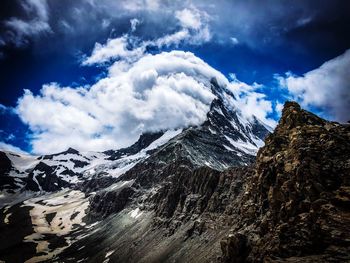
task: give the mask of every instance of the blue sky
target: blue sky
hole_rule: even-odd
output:
[[[242,102],[246,101],[249,114],[258,114],[263,121],[272,123],[278,120],[282,103],[288,99],[298,100],[303,107],[329,119],[344,122],[350,119],[347,113],[350,107],[349,75],[350,55],[350,4],[346,1],[268,1],[262,6],[260,1],[206,1],[177,1],[143,0],[120,1],[104,0],[53,1],[47,0],[5,0],[1,2],[0,21],[0,144],[2,148],[14,146],[29,152],[58,151],[78,141],[72,135],[72,140],[62,141],[69,133],[92,142],[85,148],[77,143],[77,148],[102,150],[109,147],[124,146],[133,141],[118,129],[136,129],[131,123],[136,118],[138,132],[173,127],[179,123],[169,123],[169,127],[157,126],[154,119],[150,120],[133,112],[122,111],[125,116],[132,116],[118,123],[120,116],[113,124],[97,119],[98,112],[85,112],[71,97],[62,99],[63,91],[77,97],[78,89],[84,89],[82,97],[85,103],[92,95],[88,90],[99,82],[118,77],[131,81],[128,76],[110,72],[115,62],[122,61],[132,70],[145,70],[159,82],[164,81],[157,64],[142,67],[138,61],[153,53],[161,62],[166,56],[172,64],[171,59],[182,58],[177,67],[166,74],[176,74],[188,70],[185,62],[189,59],[197,61],[190,67],[214,69],[223,74],[232,86],[242,88]],[[74,108],[74,113],[91,116],[93,120],[81,119],[93,125],[83,128],[94,130],[95,121],[103,126],[91,134],[83,130],[71,132],[68,123],[66,135],[57,122],[65,123],[64,115],[55,112],[54,104],[64,111]],[[193,112],[184,111],[178,120],[194,125],[202,119],[200,107],[207,104],[204,99]],[[43,94],[43,84],[56,83],[48,89],[52,94]],[[192,56],[170,53],[174,50],[191,52]],[[43,113],[46,106],[52,110],[51,117]],[[196,78],[187,72],[186,80],[191,81]],[[67,123],[71,121],[72,112],[67,115]],[[191,116],[191,122],[187,119],[182,116]],[[103,108],[103,112],[114,112]],[[40,121],[34,118],[48,118]],[[91,99],[91,103],[101,103]]]

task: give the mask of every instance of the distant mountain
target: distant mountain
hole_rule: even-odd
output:
[[[349,238],[350,218],[348,209],[350,193],[350,126],[329,122],[301,109],[297,103],[286,103],[282,117],[274,132],[270,134],[270,128],[256,118],[246,119],[230,102],[235,96],[212,80],[211,86],[215,98],[212,103],[205,122],[200,126],[142,134],[136,143],[127,148],[102,152],[82,152],[72,149],[57,154],[41,156],[29,156],[0,151],[0,231],[6,239],[0,240],[0,259],[9,262],[209,262],[345,262],[350,260]]]
[[[233,94],[218,85],[215,79],[212,79],[211,89],[216,98],[212,103],[205,122],[197,127],[189,127],[185,129],[171,130],[142,134],[137,142],[127,148],[102,152],[80,152],[72,148],[60,153],[35,157],[9,152],[1,152],[1,162],[4,167],[1,174],[0,189],[9,193],[28,190],[38,192],[51,192],[67,188],[74,188],[98,177],[116,178],[123,174],[139,163],[147,159],[157,152],[162,151],[157,158],[149,158],[157,161],[162,159],[171,158],[175,159],[180,156],[190,160],[193,166],[199,167],[205,165],[220,170],[233,166],[245,166],[252,163],[259,147],[263,146],[263,139],[269,132],[266,125],[255,118],[251,120],[245,119],[237,109],[233,108],[229,101],[235,99]]]

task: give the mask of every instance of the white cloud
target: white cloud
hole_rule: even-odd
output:
[[[70,146],[85,150],[105,150],[129,145],[144,131],[156,131],[200,124],[204,120],[213,96],[208,87],[203,84],[204,79],[208,80],[205,75],[214,70],[191,53],[179,52],[171,52],[154,55],[146,55],[136,62],[130,63],[128,68],[123,67],[115,70],[120,64],[116,63],[110,71],[110,75],[89,88],[74,89],[69,87],[60,87],[56,84],[45,85],[38,96],[34,96],[31,92],[27,91],[18,103],[17,111],[22,120],[29,125],[34,134],[33,147],[33,152],[56,152],[65,149]]]
[[[121,3],[121,4],[126,10],[133,11],[139,11],[146,10],[155,11],[159,9],[160,7],[161,1],[159,0],[126,0]]]
[[[131,31],[134,32],[139,24],[140,24],[140,21],[138,19],[134,18],[130,20],[131,27]]]
[[[285,78],[279,77],[281,85],[287,88],[293,98],[301,103],[303,107],[318,107],[323,110],[331,113],[332,117],[339,121],[344,122],[348,121],[350,118],[349,114],[350,106],[350,76],[349,72],[350,64],[350,50],[347,50],[345,53],[337,57],[326,62],[318,68],[306,73],[302,76],[296,76],[290,73]]]
[[[198,30],[202,25],[201,16],[201,15],[197,9],[191,9],[185,8],[184,10],[178,11],[175,12],[175,16],[180,22],[183,28],[190,28]]]
[[[12,18],[5,22],[6,26],[16,31],[18,35],[18,37],[38,34],[50,30],[50,26],[44,21],[38,20],[24,21],[16,18]]]
[[[120,37],[113,39],[108,39],[105,45],[96,43],[91,55],[83,61],[83,65],[90,65],[94,64],[105,63],[113,59],[134,59],[140,57],[144,53],[145,47],[141,46],[138,48],[130,49],[128,48],[129,44],[128,42],[129,38],[127,34]]]
[[[239,42],[237,38],[235,37],[230,37],[230,39],[233,45],[235,45],[239,44]]]
[[[39,18],[43,20],[47,21],[49,17],[48,7],[47,4],[47,0],[24,0],[26,1],[22,1],[22,6],[27,12],[28,13],[32,12],[36,13]]]
[[[275,127],[277,122],[273,119],[268,116],[273,113],[272,103],[265,94],[258,92],[258,89],[261,88],[261,85],[254,83],[253,85],[249,85],[245,83],[238,80],[235,75],[236,74],[229,74],[231,81],[228,86],[228,87],[233,93],[237,99],[234,102],[235,107],[240,110],[245,118],[250,119],[254,116],[256,117],[266,124],[271,127]]]
[[[83,65],[103,64],[112,60],[128,59],[130,61],[134,61],[141,57],[148,47],[156,47],[160,48],[173,46],[178,47],[181,43],[194,45],[198,45],[207,42],[211,39],[211,35],[208,24],[209,17],[205,12],[201,12],[193,7],[190,9],[186,9],[176,12],[176,17],[180,24],[181,28],[177,31],[152,40],[141,40],[135,37],[132,38],[127,34],[117,38],[107,40],[106,44],[96,43],[91,55],[83,60]],[[135,18],[130,20],[131,26],[131,32],[135,31],[137,25],[141,22]]]
[[[3,142],[0,141],[0,152],[1,150],[4,151],[8,151],[17,153],[21,153],[26,154],[26,152],[17,147],[7,143]]]
[[[281,116],[284,105],[283,103],[277,102],[275,106],[276,111],[279,116]]]
[[[49,153],[56,152],[72,147],[82,150],[98,150],[115,149],[129,145],[135,141],[142,132],[181,128],[201,124],[205,119],[214,96],[211,91],[210,81],[214,76],[220,85],[227,86],[241,96],[244,92],[243,101],[233,105],[244,111],[245,116],[253,114],[266,121],[266,111],[269,111],[269,106],[263,97],[257,93],[253,87],[238,81],[229,82],[226,77],[190,52],[172,51],[154,55],[146,54],[136,61],[120,60],[109,67],[108,76],[100,80],[90,87],[71,88],[52,83],[43,87],[40,94],[35,96],[28,90],[18,102],[17,112],[20,117],[30,128],[34,134],[32,144],[34,153]]]
[[[176,32],[172,34],[166,35],[154,41],[149,41],[148,44],[156,46],[160,48],[165,46],[168,47],[172,45],[178,46],[182,41],[184,41],[190,37],[190,33],[187,29],[183,29],[181,30]]]

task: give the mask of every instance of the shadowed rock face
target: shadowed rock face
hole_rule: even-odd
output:
[[[64,187],[68,187],[69,185],[68,183],[60,179],[55,173],[55,169],[52,167],[42,162],[39,162],[33,170],[33,171],[29,173],[27,182],[26,187],[26,189],[33,191],[39,191],[41,190],[51,192],[56,191]],[[34,171],[38,173],[39,173],[34,180]],[[41,189],[39,187],[40,185]]]
[[[85,220],[87,228],[78,228],[64,237],[75,241],[54,257],[57,262],[103,262],[107,259],[111,262],[302,262],[350,262],[350,126],[326,121],[300,108],[298,104],[291,102],[286,103],[281,119],[274,132],[266,137],[265,146],[260,149],[255,160],[254,155],[237,155],[240,149],[226,149],[229,142],[227,137],[249,143],[252,137],[244,137],[245,132],[261,139],[268,132],[263,125],[250,125],[246,128],[234,119],[239,118],[218,100],[213,102],[207,121],[201,126],[188,128],[168,142],[149,153],[149,157],[139,162],[124,174],[117,178],[97,176],[81,184],[75,185],[76,189],[90,194],[85,197],[87,206]],[[50,186],[62,187],[61,182],[54,176],[36,176],[38,183],[30,175],[28,185],[41,186],[49,191],[56,191]],[[11,235],[12,217],[22,212],[20,205],[0,214],[0,229]],[[162,134],[142,136],[134,148],[144,147]],[[53,168],[39,162],[34,170],[47,175],[53,173]],[[11,164],[2,156],[2,168],[6,172]],[[35,250],[31,247],[25,259],[35,256]],[[6,258],[12,259],[17,250],[13,249]],[[237,124],[238,131],[228,125],[233,122]],[[2,245],[0,252],[8,251],[8,246]],[[54,214],[50,212],[47,220],[51,221]],[[119,152],[110,152],[117,158]],[[68,150],[73,154],[78,154],[73,150]]]
[[[342,262],[350,260],[350,126],[328,122],[312,114],[301,109],[297,103],[287,102],[284,108],[282,117],[274,132],[266,138],[265,145],[258,153],[255,168],[255,174],[246,186],[249,194],[241,200],[241,205],[238,219],[246,224],[242,227],[233,226],[232,234],[222,241],[223,260],[227,262],[250,262],[271,261],[280,262],[284,261],[299,262]],[[252,224],[248,223],[253,220]]]
[[[193,130],[178,137],[176,143],[170,143],[155,152],[145,161],[138,164],[119,179],[120,186],[111,186],[114,190],[100,191],[90,202],[90,210],[89,214],[101,220],[103,227],[92,234],[89,238],[80,240],[59,256],[62,260],[74,254],[78,247],[86,245],[86,249],[79,250],[79,258],[90,258],[90,262],[103,262],[104,253],[93,253],[90,244],[94,244],[94,251],[104,251],[107,247],[119,252],[110,256],[111,262],[342,262],[350,260],[349,240],[350,218],[349,204],[350,146],[350,133],[349,126],[328,122],[300,108],[298,104],[290,102],[285,105],[282,117],[275,131],[266,138],[266,145],[259,150],[256,161],[252,166],[231,168],[222,171],[193,162],[193,158],[187,151],[187,136],[197,134],[192,140],[197,140],[198,130]],[[139,217],[132,219],[129,214],[133,211],[138,211]],[[126,248],[124,244],[133,244]],[[115,225],[112,229],[109,224]]]
[[[6,155],[5,153],[0,151],[0,190],[10,189],[14,189],[18,188],[15,183],[15,179],[14,178],[9,176],[9,174],[12,168],[12,164],[10,160]]]

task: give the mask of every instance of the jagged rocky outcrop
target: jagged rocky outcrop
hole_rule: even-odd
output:
[[[125,149],[100,153],[82,153],[72,149],[53,155],[42,156],[27,163],[18,160],[22,157],[0,152],[0,170],[4,177],[11,177],[16,184],[22,179],[25,190],[44,191],[46,196],[3,208],[0,214],[0,230],[10,233],[16,221],[12,217],[19,214],[28,221],[27,214],[32,215],[33,225],[44,224],[35,231],[49,231],[41,235],[32,235],[36,239],[31,243],[22,242],[21,246],[26,249],[21,262],[39,255],[58,262],[273,262],[350,262],[350,126],[324,120],[309,112],[302,110],[297,103],[287,101],[278,125],[273,133],[269,134],[268,128],[256,119],[247,121],[224,100],[235,97],[212,81],[212,89],[217,98],[213,101],[206,120],[202,125],[178,131],[143,134],[135,144]],[[9,246],[0,243],[0,255],[6,252],[6,259],[14,259],[17,252],[15,242]],[[253,150],[258,148],[265,137],[265,144],[255,157]],[[31,225],[23,233],[27,236],[34,232]],[[63,234],[51,233],[61,227],[67,231]],[[45,242],[55,247],[54,253],[44,246]],[[24,239],[16,232],[15,241]],[[41,245],[34,248],[33,243]],[[28,210],[23,210],[23,203]]]
[[[132,182],[127,189],[132,189],[126,200],[122,194],[121,202],[114,201],[120,193],[120,189],[110,196],[106,195],[106,205],[99,208],[103,215],[109,218],[120,217],[125,209],[136,208],[149,216],[140,216],[133,227],[141,228],[129,238],[130,230],[125,230],[113,244],[120,252],[110,259],[129,262],[255,262],[345,262],[350,260],[349,240],[350,218],[349,208],[350,156],[350,131],[349,126],[326,121],[302,109],[297,103],[287,102],[281,120],[273,133],[267,136],[264,147],[259,150],[255,164],[221,171],[205,165],[200,166],[181,155],[182,145],[178,149],[169,147],[171,143],[155,152],[149,159],[138,164],[121,178],[121,182]],[[134,244],[132,248],[122,252],[122,245],[129,242]],[[98,204],[98,200],[93,200],[91,208]],[[157,254],[152,250],[152,246],[157,246]]]
[[[299,105],[293,102],[287,102],[284,108],[281,120],[273,133],[266,138],[265,145],[259,150],[255,166],[255,172],[245,187],[247,193],[242,200],[237,216],[237,220],[232,227],[231,234],[221,241],[224,262],[344,262],[350,260],[350,131],[350,126],[326,121],[308,112],[301,109]]]
[[[130,146],[129,147],[120,149],[115,151],[116,150],[110,150],[104,152],[110,157],[107,159],[113,160],[117,160],[124,156],[137,154],[139,152],[143,149],[147,148],[150,144],[160,138],[164,133],[165,132],[149,132],[151,133],[146,133],[142,134],[136,142]]]
[[[48,165],[43,162],[39,162],[29,174],[27,180],[26,186],[24,187],[28,190],[35,191],[44,191],[51,192],[59,190],[65,187],[67,187],[71,185],[56,175],[55,171],[55,167],[52,167]]]
[[[345,262],[349,260],[349,180],[349,126],[329,122],[301,109],[298,104],[289,102],[285,106],[281,120],[273,133],[267,136],[264,147],[259,150],[255,164],[254,159],[246,165],[237,162],[235,167],[223,169],[226,158],[222,154],[215,156],[215,147],[212,156],[209,155],[211,145],[207,148],[200,143],[205,127],[193,127],[183,132],[151,153],[149,157],[141,161],[115,181],[109,182],[90,197],[88,214],[91,221],[99,220],[100,224],[90,235],[79,240],[58,256],[60,260],[88,258],[90,262],[103,262],[107,254],[111,262]],[[216,157],[220,165],[211,165]],[[208,159],[198,158],[205,152]],[[235,155],[234,150],[227,154]]]

